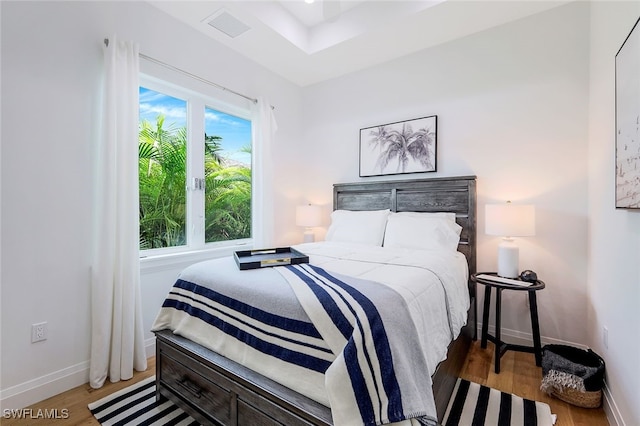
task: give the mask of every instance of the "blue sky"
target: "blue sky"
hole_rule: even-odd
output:
[[[212,109],[208,107],[205,111],[205,131],[207,135],[214,135],[222,137],[223,156],[245,164],[250,165],[251,159],[249,154],[239,152],[242,147],[251,145],[251,122],[247,120]],[[156,121],[157,115],[162,114],[166,117],[164,128],[169,128],[169,126],[182,127],[186,125],[186,101],[140,87],[140,120]]]

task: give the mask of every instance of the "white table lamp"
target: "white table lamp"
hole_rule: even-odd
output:
[[[312,228],[321,225],[322,221],[321,215],[322,211],[320,206],[313,205],[309,204],[309,205],[296,206],[296,225],[299,226],[305,227],[304,238],[303,240],[305,243],[310,242],[314,242],[315,236]]]
[[[498,248],[498,275],[507,278],[516,278],[519,274],[519,249],[512,237],[529,236],[535,236],[535,210],[533,205],[514,205],[509,201],[504,204],[490,204],[485,206],[485,233],[491,235],[502,236],[503,239]]]

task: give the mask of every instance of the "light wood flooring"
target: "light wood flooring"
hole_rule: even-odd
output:
[[[489,343],[486,350],[480,349],[480,341],[473,343],[467,358],[461,377],[499,390],[516,394],[522,397],[548,403],[551,407],[551,411],[559,417],[555,426],[609,426],[603,409],[585,409],[573,406],[548,396],[539,390],[541,378],[541,367],[536,367],[533,354],[509,351],[502,357],[500,374],[495,374],[493,367],[493,344]],[[93,389],[87,384],[73,389],[31,406],[35,413],[38,409],[57,410],[68,409],[69,417],[64,420],[21,420],[0,418],[0,423],[7,426],[14,425],[34,425],[39,426],[50,425],[99,425],[87,408],[88,404],[147,377],[152,376],[155,372],[155,358],[150,358],[148,371],[135,374],[133,379],[116,383],[107,382],[101,389]]]
[[[513,351],[508,351],[502,356],[500,366],[502,371],[498,374],[494,374],[494,345],[489,341],[486,349],[481,349],[479,340],[472,343],[472,347],[467,357],[461,377],[465,379],[503,391],[515,394],[524,398],[544,402],[550,405],[552,413],[557,415],[556,426],[609,426],[603,408],[593,409],[587,409],[574,406],[549,396],[540,390],[542,375],[542,368],[535,366],[535,358],[533,354]]]

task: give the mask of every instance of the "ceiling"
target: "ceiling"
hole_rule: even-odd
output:
[[[311,5],[302,0],[219,1],[215,0],[185,1],[171,1],[162,0],[149,2],[170,15],[298,85],[305,86],[395,59],[405,55],[565,4],[570,0],[509,0],[495,1],[473,0],[316,0]],[[217,29],[208,23],[212,21],[223,24]],[[231,38],[227,33],[241,33]]]

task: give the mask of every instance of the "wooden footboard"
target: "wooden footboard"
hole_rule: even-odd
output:
[[[230,426],[255,425],[332,425],[331,412],[329,408],[189,340],[176,335],[167,330],[156,332],[156,382],[158,399],[168,398],[197,420],[205,424]],[[444,414],[456,380],[463,366],[473,334],[474,322],[470,319],[469,324],[464,327],[460,335],[449,347],[447,359],[439,365],[433,377],[433,389],[439,420]]]
[[[156,381],[158,398],[165,397],[171,400],[197,420],[204,424],[225,425],[332,425],[330,409],[247,368],[172,332],[164,330],[156,333]]]

